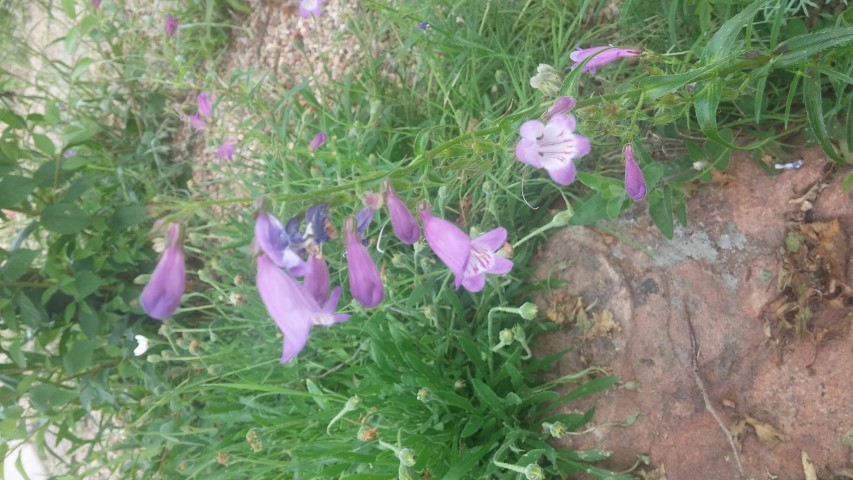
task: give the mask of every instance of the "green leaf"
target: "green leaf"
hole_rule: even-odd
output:
[[[81,144],[90,139],[100,132],[100,127],[93,125],[85,125],[77,123],[73,123],[67,126],[63,134],[63,138],[66,145],[65,149]]]
[[[13,175],[4,176],[0,183],[0,208],[11,208],[15,207],[25,200],[35,188],[35,183],[32,179],[25,177]]]
[[[55,154],[55,146],[53,142],[50,138],[45,135],[39,134],[33,134],[32,136],[34,144],[38,150],[42,152],[49,157],[53,157]]]
[[[18,249],[10,252],[5,265],[2,270],[2,276],[7,280],[12,281],[16,280],[26,273],[33,261],[37,257],[40,252],[39,250]]]
[[[63,358],[65,369],[68,375],[74,375],[84,370],[91,365],[95,349],[98,343],[96,339],[84,339],[76,341],[66,353]]]
[[[76,62],[71,74],[71,80],[75,81],[88,70],[88,67],[96,61],[88,57],[83,57]],[[90,16],[85,18],[91,18]]]
[[[75,19],[77,14],[75,6],[77,2],[74,0],[62,0],[61,5],[63,13],[70,19]]]
[[[672,207],[671,198],[672,194],[670,185],[666,185],[663,190],[663,195],[650,195],[648,211],[650,216],[663,235],[668,239],[672,239],[674,235],[674,228]]]
[[[95,338],[99,332],[99,318],[97,312],[94,311],[88,302],[80,302],[78,312],[78,319],[80,327],[84,334],[91,338]]]
[[[78,233],[89,225],[90,219],[87,213],[75,205],[61,203],[48,206],[43,211],[41,217],[41,222],[44,227],[51,231],[61,234],[71,234]]]
[[[97,18],[93,15],[87,15],[79,22],[79,28],[81,36],[86,36],[90,34],[97,24]]]
[[[75,272],[74,281],[77,292],[75,296],[77,300],[81,300],[87,297],[93,293],[104,283],[103,279],[91,271],[86,270],[79,272]]]
[[[826,155],[836,162],[841,163],[845,163],[843,158],[837,152],[829,137],[824,119],[822,105],[822,98],[820,72],[815,69],[809,69],[803,79],[803,93],[809,127]]]
[[[504,408],[503,402],[488,385],[478,378],[472,378],[472,385],[476,395],[483,405],[497,412],[502,412]]]
[[[706,65],[684,73],[669,75],[658,75],[650,76],[640,80],[640,87],[645,91],[644,96],[652,100],[655,100],[663,96],[687,85],[693,82],[701,76],[718,68],[726,60],[722,60],[715,63]]]
[[[463,478],[468,478],[475,469],[476,466],[484,456],[492,450],[497,447],[499,438],[501,438],[500,434],[496,434],[485,443],[475,450],[471,451],[462,452],[459,459],[453,462],[453,466],[442,478],[442,480],[459,480]]]
[[[10,110],[6,109],[2,109],[0,112],[0,121],[6,123],[10,129],[26,129],[27,124],[24,118],[18,115]]]
[[[605,377],[599,377],[591,380],[577,387],[564,396],[560,400],[561,404],[565,403],[599,392],[608,388],[618,382],[618,377],[613,375]]]
[[[474,365],[477,376],[483,376],[488,371],[485,363],[481,357],[481,349],[477,347],[476,342],[466,334],[462,333],[458,333],[457,339],[470,362]]]
[[[252,9],[250,5],[243,2],[239,0],[226,0],[230,8],[238,12],[247,14],[252,13]]]
[[[757,0],[724,23],[714,35],[703,50],[701,57],[704,63],[712,63],[728,55],[735,50],[735,45],[738,35],[742,28],[750,24],[757,11],[764,5],[765,0]]]
[[[28,391],[28,397],[31,405],[38,411],[47,415],[53,415],[55,408],[63,407],[76,397],[76,393],[70,390],[58,387],[51,384],[41,384],[31,387]]]
[[[36,331],[46,324],[46,316],[42,309],[35,305],[26,294],[20,293],[17,297],[16,301],[21,318],[23,319],[27,326]]]
[[[598,192],[594,192],[572,205],[575,213],[569,221],[569,225],[584,225],[591,224],[606,217],[607,199],[603,198]]]
[[[813,55],[826,49],[835,48],[842,45],[853,42],[853,27],[847,27],[843,28],[834,28],[823,31],[803,34],[785,41],[777,47],[775,51],[782,54],[775,58],[771,64],[774,68],[784,68],[801,63],[809,59]]]
[[[480,428],[484,422],[484,418],[481,416],[473,416],[468,419],[460,434],[460,438],[466,438],[478,432]]]

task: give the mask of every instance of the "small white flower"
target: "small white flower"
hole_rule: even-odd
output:
[[[703,170],[708,166],[708,162],[704,161],[695,161],[692,165],[693,169],[699,171]]]
[[[136,348],[135,348],[133,352],[136,357],[140,356],[146,353],[149,348],[149,340],[145,336],[141,335],[136,335],[134,337],[138,344]]]
[[[540,64],[537,68],[537,74],[529,80],[531,87],[538,89],[546,96],[556,96],[559,92],[562,83],[562,79],[555,69],[551,66],[546,64]]]

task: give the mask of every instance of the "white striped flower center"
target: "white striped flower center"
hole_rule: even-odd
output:
[[[471,247],[471,252],[465,269],[464,276],[466,277],[475,276],[485,272],[491,268],[495,263],[494,252],[487,250],[482,250],[472,244]]]

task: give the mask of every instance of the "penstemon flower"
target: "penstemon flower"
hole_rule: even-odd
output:
[[[355,222],[352,218],[348,218],[345,225],[346,233],[346,254],[351,294],[360,304],[366,307],[373,307],[381,303],[384,297],[384,287],[378,270],[365,247],[362,243],[356,230]]]
[[[577,123],[573,116],[563,113],[557,113],[545,124],[538,120],[530,120],[524,123],[520,128],[521,139],[515,148],[515,154],[520,161],[536,168],[545,168],[553,180],[562,185],[568,185],[572,183],[576,174],[576,170],[573,160],[588,154],[591,149],[589,139],[574,132]]]
[[[540,64],[537,68],[537,74],[530,79],[530,86],[537,89],[547,96],[556,96],[559,92],[560,88],[562,84],[562,80],[557,72],[552,66],[545,64]]]
[[[172,222],[168,229],[168,243],[140,297],[140,303],[149,316],[162,321],[173,314],[180,304],[181,297],[185,289],[186,278],[185,263],[185,258],[182,245],[182,231],[180,223]]]
[[[314,150],[318,148],[326,143],[328,137],[326,133],[321,131],[322,132],[317,133],[308,146],[309,150]]]
[[[309,267],[309,272],[305,277],[304,282],[304,286],[311,296],[320,304],[324,303],[328,298],[330,286],[330,276],[327,264],[320,251],[317,255],[311,254],[308,261]]]
[[[594,55],[594,57],[583,67],[583,71],[592,73],[596,73],[597,69],[620,58],[637,57],[642,51],[638,49],[624,48],[616,48],[605,45],[583,49],[579,48],[570,54],[570,59],[575,62],[571,68],[573,70],[582,62],[587,58]]]
[[[285,268],[294,276],[305,276],[309,270],[308,264],[299,256],[298,245],[304,241],[298,231],[298,222],[290,221],[286,230],[275,217],[261,210],[258,214],[254,229],[256,246],[278,267]]]
[[[258,259],[257,287],[262,300],[268,312],[284,335],[282,356],[280,362],[285,363],[299,353],[307,342],[312,325],[322,325],[327,326],[347,320],[350,315],[335,313],[340,295],[340,287],[335,287],[328,299],[322,307],[305,286],[301,284],[275,265],[265,254],[261,254]]]
[[[218,158],[224,158],[231,162],[236,152],[235,143],[234,141],[229,140],[224,142],[220,147],[219,145],[217,154]]]
[[[385,197],[389,212],[393,231],[399,240],[404,243],[410,245],[414,244],[420,237],[420,229],[416,220],[412,214],[403,202],[396,194],[391,185],[390,180],[385,180]]]
[[[626,144],[623,151],[626,163],[625,178],[625,189],[629,197],[635,201],[639,200],[645,197],[647,190],[644,175],[640,169],[638,164],[634,156],[631,144]]]
[[[558,114],[570,112],[574,107],[576,103],[575,99],[570,96],[563,96],[557,98],[547,112],[545,113],[544,118],[549,119]]]
[[[500,226],[473,239],[453,223],[432,215],[428,208],[424,204],[419,211],[424,229],[424,235],[430,247],[435,253],[455,275],[455,288],[462,286],[471,292],[480,292],[485,287],[485,274],[505,274],[512,270],[513,262],[497,253],[507,239],[507,230]]]
[[[197,113],[186,118],[189,120],[190,125],[197,130],[205,130],[206,125],[205,121],[201,118],[200,114]]]
[[[209,96],[206,92],[201,92],[197,97],[198,111],[202,116],[206,117],[210,117],[212,112],[211,101]]]

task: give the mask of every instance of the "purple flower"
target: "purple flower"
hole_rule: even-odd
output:
[[[322,14],[321,7],[327,0],[300,0],[299,7],[300,14],[304,19],[312,15],[316,16],[320,16]]]
[[[385,197],[389,212],[393,231],[399,240],[404,243],[410,245],[415,243],[420,237],[420,228],[415,218],[400,198],[396,195],[389,180],[385,180]]]
[[[587,58],[594,55],[594,57],[583,67],[583,71],[592,73],[596,73],[597,69],[620,58],[637,57],[642,51],[638,49],[622,48],[616,48],[605,45],[583,49],[578,48],[570,54],[570,59],[575,62],[571,68],[573,70],[582,62]]]
[[[575,99],[570,96],[561,96],[563,97],[558,97],[546,113],[544,118],[549,119],[558,114],[570,112],[574,107],[576,103]]]
[[[210,117],[212,112],[210,96],[205,92],[201,92],[197,97],[198,111],[202,116],[206,117]]]
[[[164,27],[164,31],[167,36],[174,36],[177,31],[178,27],[178,17],[171,15],[167,15]]]
[[[367,230],[374,216],[375,211],[369,207],[365,207],[356,213],[356,232],[359,239],[365,239]]]
[[[290,222],[288,222],[288,229],[283,228],[280,222],[273,216],[263,211],[259,211],[255,225],[255,243],[260,249],[276,266],[287,269],[294,276],[305,276],[309,270],[308,264],[298,255],[296,244],[301,243],[302,239],[298,232],[298,221],[296,221],[296,231],[294,232]]]
[[[516,146],[515,153],[519,160],[536,168],[545,168],[553,180],[562,185],[569,185],[575,178],[576,170],[573,160],[588,154],[591,148],[589,139],[581,135],[573,133],[577,124],[574,116],[561,113],[555,115],[545,124],[538,120],[530,120],[524,123],[519,130],[522,138]]]
[[[325,144],[327,140],[327,134],[324,132],[318,132],[312,140],[309,145],[309,150],[314,150]]]
[[[188,119],[191,126],[192,127],[197,130],[205,130],[206,124],[205,122],[198,113],[184,118]]]
[[[641,171],[637,162],[634,157],[632,146],[627,143],[624,148],[624,154],[626,163],[625,178],[625,189],[630,198],[635,201],[639,200],[645,197],[646,193],[646,184],[643,172]]]
[[[419,214],[423,223],[425,237],[430,247],[435,253],[455,275],[455,288],[462,286],[471,292],[479,292],[485,287],[485,274],[506,274],[513,268],[513,262],[496,253],[503,245],[507,237],[507,231],[502,227],[496,228],[476,238],[472,239],[456,225],[450,222],[432,215],[428,208],[420,208]]]
[[[233,158],[236,152],[235,143],[236,142],[228,140],[218,147],[218,152],[217,154],[218,158],[226,158],[229,162],[233,161]]]
[[[140,296],[140,303],[149,316],[162,321],[173,314],[180,304],[181,297],[185,289],[186,278],[185,263],[185,258],[181,241],[182,234],[180,223],[172,222],[168,229],[168,244],[149,279]]]
[[[299,353],[307,342],[312,325],[322,325],[327,326],[347,320],[349,315],[335,313],[340,295],[340,288],[336,287],[325,304],[321,306],[308,289],[279,268],[265,254],[261,254],[258,259],[257,287],[262,300],[268,312],[284,335],[281,363],[285,363]]]
[[[346,250],[347,264],[349,271],[349,279],[351,294],[359,303],[366,307],[373,307],[381,303],[384,297],[384,287],[378,270],[365,247],[361,242],[358,234],[355,230],[355,223],[352,218],[348,218],[345,225],[346,233]]]
[[[305,237],[310,238],[315,244],[319,245],[329,240],[330,237],[326,229],[329,217],[328,212],[328,204],[320,204],[309,207],[306,212],[305,219],[307,224]]]
[[[423,31],[427,31],[430,27],[430,25],[428,22],[424,21],[420,22],[416,25],[416,28]]]
[[[321,255],[315,255],[311,254],[308,261],[310,271],[305,277],[304,286],[310,295],[316,300],[318,304],[322,304],[328,299],[330,286],[330,276],[327,263]]]
[[[102,0],[91,0],[91,3],[95,9],[101,6]]]

